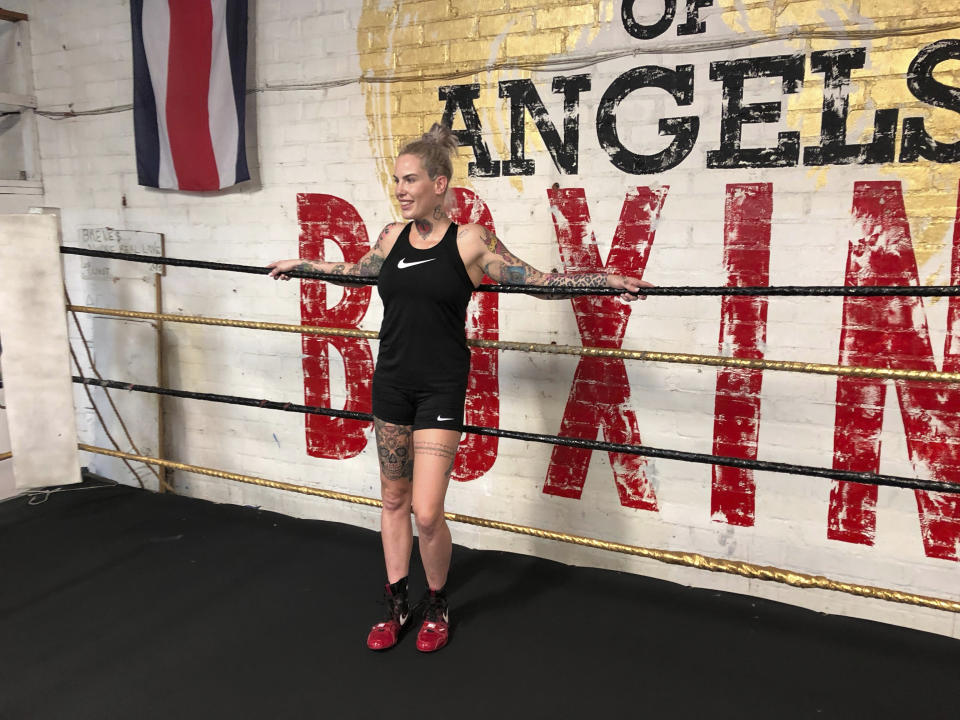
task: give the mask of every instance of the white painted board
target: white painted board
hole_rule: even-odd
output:
[[[59,230],[57,216],[30,214],[26,215],[0,215],[0,334],[3,350],[0,360],[3,376],[15,486],[21,489],[81,482],[63,293],[63,281],[59,250]]]

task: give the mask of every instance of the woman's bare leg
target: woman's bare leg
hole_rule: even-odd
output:
[[[381,519],[381,533],[388,583],[395,583],[409,574],[409,564],[412,547],[412,526],[410,516],[412,499],[413,463],[412,431],[410,426],[396,425],[375,418],[374,423],[380,468],[382,508]]]
[[[438,590],[444,588],[449,570],[452,546],[450,532],[444,516],[444,500],[453,466],[460,435],[458,431],[438,429],[421,429],[413,432],[413,444],[414,456],[412,504],[418,531],[420,552],[428,584],[431,589]]]

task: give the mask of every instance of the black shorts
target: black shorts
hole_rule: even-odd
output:
[[[462,427],[466,392],[466,386],[439,389],[413,390],[394,386],[374,380],[372,391],[372,410],[375,418],[396,425],[412,426],[413,430],[432,428],[461,431]]]

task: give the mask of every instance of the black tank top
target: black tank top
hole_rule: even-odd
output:
[[[458,251],[456,225],[452,222],[440,242],[427,250],[415,249],[409,241],[412,223],[402,230],[379,272],[378,290],[384,305],[384,315],[379,335],[380,343],[374,380],[409,389],[427,389],[466,385],[470,362],[465,330],[466,310],[474,288]]]

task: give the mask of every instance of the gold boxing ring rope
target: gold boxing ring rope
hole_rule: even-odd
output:
[[[552,354],[625,359],[630,360],[769,370],[863,378],[948,382],[960,382],[960,373],[952,372],[876,368],[801,362],[653,351],[631,350],[474,339],[467,339],[467,345],[474,347]],[[367,330],[272,323],[186,315],[145,312],[85,306],[67,305],[67,309],[74,312],[96,314],[112,317],[155,320],[182,323],[354,338],[377,339],[379,333]]]
[[[450,521],[645,558],[664,563],[786,584],[797,588],[830,590],[858,596],[912,605],[960,614],[960,601],[920,595],[894,590],[833,580],[826,577],[795,572],[772,567],[705,556],[700,554],[641,547],[460,514],[445,512],[445,518]],[[382,507],[381,501],[377,499],[277,481],[203,467],[80,444],[80,450],[249,484],[377,508]]]
[[[960,613],[960,601],[919,595],[890,589],[844,582],[820,576],[697,554],[635,546],[448,512],[444,515],[451,521],[645,558],[660,562],[786,584],[794,587],[820,589],[951,612]],[[677,353],[668,353],[497,341],[467,340],[471,346],[497,349],[717,366],[775,370],[858,377],[950,382],[960,381],[960,373],[838,366],[822,364]],[[193,324],[370,339],[377,339],[376,331],[260,322],[68,305],[67,310],[115,317],[155,320]],[[377,499],[271,480],[81,444],[81,450],[259,486],[373,507],[382,507]]]

